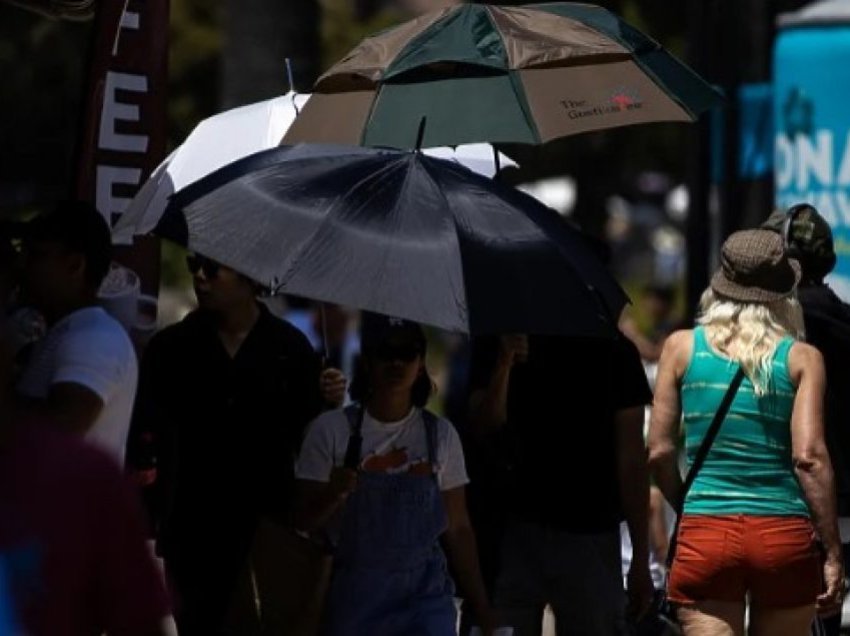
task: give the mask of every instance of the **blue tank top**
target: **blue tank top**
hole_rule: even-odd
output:
[[[782,340],[777,347],[772,360],[772,372],[768,389],[763,396],[756,396],[751,379],[745,377],[700,471],[687,496],[684,507],[684,513],[709,515],[742,514],[768,516],[809,516],[809,511],[793,469],[790,424],[796,390],[790,378],[787,362],[789,351],[795,340],[789,337]],[[692,358],[683,379],[681,391],[687,460],[691,464],[719,405],[737,370],[738,364],[720,355],[709,345],[704,328],[695,328]]]

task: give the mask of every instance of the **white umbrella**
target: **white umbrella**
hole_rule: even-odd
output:
[[[114,228],[112,236],[114,244],[131,244],[134,236],[148,233],[153,230],[165,209],[172,194],[227,164],[257,152],[277,146],[311,95],[290,92],[283,96],[225,111],[202,121],[178,148],[158,166],[130,203]],[[498,168],[517,165],[500,153],[497,167],[495,149],[489,144],[480,143],[463,145],[453,148],[443,147],[423,150],[428,154],[456,161],[480,174],[490,177],[494,176]]]

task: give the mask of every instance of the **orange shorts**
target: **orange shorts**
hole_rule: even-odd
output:
[[[691,604],[701,600],[744,601],[748,592],[752,604],[764,607],[795,607],[814,603],[821,588],[821,568],[812,525],[808,519],[799,517],[733,515],[727,516],[685,515],[680,525],[677,548],[668,583],[668,598],[672,603]]]

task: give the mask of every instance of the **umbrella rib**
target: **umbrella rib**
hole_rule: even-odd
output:
[[[461,264],[461,279],[463,302],[463,310],[466,317],[466,322],[467,330],[471,333],[471,321],[467,299],[466,282],[464,278],[464,271],[462,266],[463,260],[463,256],[460,251],[459,240],[457,236],[457,228],[458,224],[456,219],[453,214],[450,217],[455,228],[455,236],[458,240],[457,247],[459,253],[458,260]],[[445,209],[450,210],[451,206],[439,181],[428,168],[428,161],[422,161],[423,168],[444,203]],[[450,169],[454,170],[456,166],[452,165]]]
[[[546,220],[541,218],[540,213],[546,207],[535,201],[536,205],[527,209],[526,215],[529,221],[552,242],[561,258],[566,264],[571,275],[575,278],[577,286],[585,296],[589,305],[597,308],[597,314],[603,322],[611,324],[611,317],[613,313],[595,285],[584,280],[580,273],[581,267],[576,264],[574,257],[563,243],[558,239],[557,234],[550,229]],[[524,198],[528,196],[515,190],[509,186],[498,184],[494,193],[511,205],[516,205],[508,199],[504,199],[499,190],[503,190],[507,193],[520,195]],[[439,181],[429,172],[429,177],[434,181],[447,207],[449,205]],[[464,171],[463,167],[453,166],[446,169],[455,172]],[[469,329],[472,330],[471,319],[468,318]],[[466,299],[465,282],[464,280],[464,299]],[[469,315],[468,308],[464,306],[468,317]],[[551,210],[552,214],[558,214]]]
[[[378,267],[379,277],[373,289],[380,288],[383,284],[386,277],[386,267],[388,256],[387,251],[384,250],[381,260],[381,266],[379,269]],[[397,200],[402,198],[408,187],[410,180],[410,170],[407,170],[405,174],[401,185],[399,189],[399,194]]]
[[[406,192],[410,186],[412,175],[412,170],[407,170],[399,190],[398,200],[403,199]],[[382,265],[378,270],[380,273],[380,277],[376,282],[374,288],[379,289],[383,284],[387,270],[386,266],[388,255],[386,251],[383,252]],[[449,209],[448,202],[427,168],[424,171],[444,202],[447,210]],[[424,164],[422,153],[416,153],[415,158],[420,160],[420,165]],[[415,319],[415,316],[405,316],[401,315],[400,318],[406,318]],[[465,301],[464,303],[464,313],[468,316]],[[409,154],[411,153],[406,153],[406,160],[410,161]],[[441,328],[449,329],[448,325]],[[465,288],[464,290],[464,300],[465,298]],[[468,327],[468,318],[467,320],[467,329]]]
[[[661,79],[648,65],[644,64],[639,56],[634,56],[633,61],[664,93],[674,101],[695,121],[700,115],[693,111],[676,92],[668,89],[666,85]],[[681,62],[670,53],[666,53],[677,63],[681,65]]]
[[[507,74],[509,78],[510,84],[519,105],[525,117],[527,123],[537,144],[542,143],[541,137],[539,131],[524,93],[517,85],[518,77],[514,69],[510,68],[510,61],[507,56],[506,50],[506,66],[508,67]],[[494,30],[498,33],[500,38],[503,37],[501,32],[498,28],[496,20],[489,5],[484,5],[485,12]]]
[[[536,144],[540,144],[544,141],[541,137],[538,127],[524,92],[518,85],[519,80],[517,72],[513,70],[509,70],[508,75],[511,87],[515,94],[517,101],[525,116],[526,122],[532,133]]]
[[[370,104],[368,113],[361,131],[359,141],[358,140],[359,145],[366,145],[365,141],[367,133],[371,125],[372,119],[378,102],[381,96],[383,89],[384,83],[380,81],[376,83],[375,95]]]
[[[589,300],[589,302],[601,310],[600,317],[607,322],[612,320],[616,322],[613,311],[608,305],[601,294],[597,285],[593,283],[585,281],[581,275],[581,267],[576,263],[575,258],[568,248],[558,237],[558,232],[551,227],[551,223],[543,215],[544,210],[556,214],[553,210],[535,200],[535,205],[526,209],[526,215],[530,222],[535,226],[553,243],[561,257],[567,264],[579,287]],[[496,182],[496,191],[501,190],[510,195],[525,198],[530,196],[506,185]],[[512,205],[517,205],[500,194],[498,195]],[[463,169],[452,165],[451,170],[457,171]]]
[[[393,169],[397,162],[388,162],[378,170],[361,179],[353,185],[343,194],[338,197],[329,207],[322,220],[316,228],[301,243],[290,260],[289,266],[278,281],[274,281],[273,288],[280,290],[287,282],[295,272],[303,255],[312,247],[314,240],[332,221],[332,216],[341,205],[344,199],[352,192],[371,179],[373,179],[380,175]]]

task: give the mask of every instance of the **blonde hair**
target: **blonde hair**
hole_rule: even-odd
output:
[[[714,349],[739,363],[754,386],[756,395],[761,396],[766,393],[772,375],[772,359],[781,340],[789,336],[801,341],[804,337],[804,325],[802,309],[797,299],[793,296],[768,303],[745,303],[719,296],[710,288],[703,293],[700,303],[700,314],[696,322],[705,327],[706,337]],[[734,350],[730,353],[730,347],[734,342]]]

